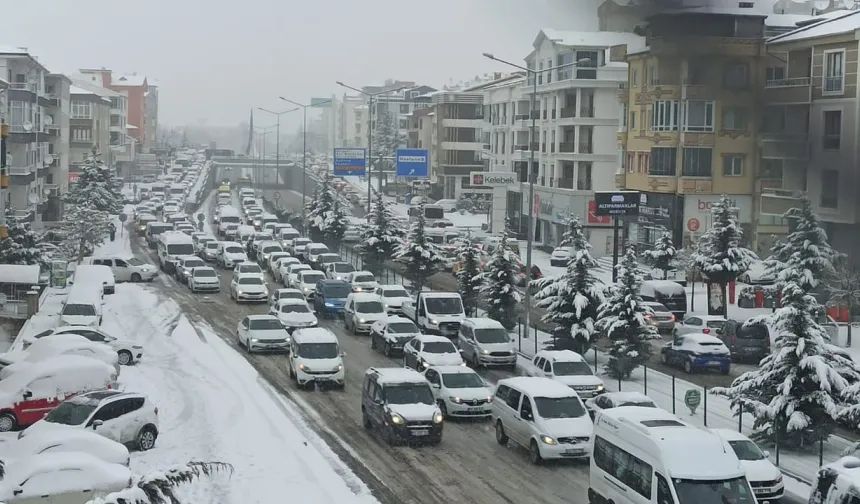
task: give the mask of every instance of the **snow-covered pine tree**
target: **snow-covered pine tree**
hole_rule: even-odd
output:
[[[698,269],[709,281],[720,285],[725,300],[726,287],[729,282],[736,280],[746,272],[756,257],[752,251],[742,246],[743,231],[741,229],[729,198],[724,195],[712,207],[712,213],[713,219],[711,227],[701,238],[693,255],[693,261]],[[723,316],[727,316],[727,302],[722,302]]]
[[[76,182],[65,195],[63,199],[66,203],[74,205],[86,204],[90,207],[117,216],[123,209],[123,199],[121,193],[117,188],[115,178],[109,168],[101,162],[99,153],[94,146],[92,154],[84,162]]]
[[[372,137],[372,153],[375,160],[375,169],[378,170],[381,166],[384,171],[393,172],[394,164],[394,157],[398,148],[406,143],[406,135],[399,129],[398,119],[390,110],[387,103],[383,104],[377,101],[378,109],[378,115],[375,130]],[[381,172],[376,171],[377,174]]]
[[[617,267],[618,271],[618,283],[611,288],[609,295],[601,306],[596,327],[611,340],[612,344],[609,353],[609,360],[604,369],[613,378],[627,379],[635,368],[647,362],[652,354],[651,340],[660,339],[657,329],[646,318],[654,313],[643,301],[640,295],[642,278],[638,271],[638,264],[635,251],[630,247]]]
[[[342,242],[343,237],[349,225],[348,217],[344,211],[342,204],[338,199],[334,199],[333,209],[327,213],[325,217],[324,239],[323,242],[332,250],[338,250]]]
[[[517,255],[512,251],[507,230],[502,235],[498,246],[491,256],[480,277],[482,282],[481,292],[487,307],[487,317],[499,322],[510,332],[517,324],[518,307],[522,297],[516,287],[516,282],[519,271]]]
[[[468,316],[474,313],[478,305],[480,291],[483,284],[482,271],[482,252],[470,237],[466,236],[460,243],[455,252],[458,268],[456,275],[458,282],[458,291],[463,301],[465,312]]]
[[[425,232],[426,221],[424,215],[424,203],[423,198],[419,204],[418,216],[412,225],[406,241],[397,246],[394,256],[405,264],[405,272],[410,281],[413,292],[419,292],[428,278],[437,272],[444,265],[444,258],[440,253],[438,246],[428,238]]]
[[[194,482],[204,477],[212,478],[220,472],[232,477],[234,469],[231,464],[220,462],[204,462],[195,461],[176,466],[165,471],[158,471],[138,478],[129,488],[110,493],[103,497],[97,497],[87,502],[87,504],[181,504],[182,500],[177,491],[180,487]]]
[[[331,181],[332,177],[327,172],[322,178],[318,186],[312,201],[308,202],[306,210],[307,225],[309,237],[315,242],[322,242],[326,239],[325,232],[327,221],[327,217],[334,208],[336,196]]]
[[[390,202],[386,201],[381,195],[377,195],[371,213],[368,217],[368,222],[362,226],[362,240],[357,247],[362,256],[365,266],[377,276],[381,275],[384,263],[391,257],[397,246],[401,244],[405,235],[404,230],[398,225]]]
[[[677,252],[673,242],[672,234],[666,230],[652,249],[644,251],[643,255],[649,265],[663,272],[663,279],[667,279],[669,271],[676,267],[675,261]]]
[[[564,274],[557,277],[546,277],[531,282],[539,289],[535,295],[536,305],[547,310],[541,320],[554,326],[554,334],[555,346],[559,349],[569,349],[581,354],[587,352],[596,338],[595,327],[599,308],[605,297],[606,286],[590,272],[597,264],[590,252],[591,247],[586,238],[578,216],[571,216],[567,222],[568,229],[561,244],[572,248],[570,261]]]
[[[74,205],[66,205],[60,228],[65,237],[61,246],[68,257],[79,262],[87,255],[92,254],[97,246],[104,242],[109,232],[110,225],[112,221],[108,212],[98,209],[86,203]]]
[[[38,237],[28,223],[15,223],[8,226],[8,237],[0,242],[0,264],[29,265],[39,265],[43,267],[47,266],[48,261],[42,252],[38,242]]]

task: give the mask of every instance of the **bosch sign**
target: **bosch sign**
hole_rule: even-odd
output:
[[[596,216],[634,216],[639,214],[640,194],[638,191],[615,191],[613,192],[595,192]]]
[[[509,186],[517,184],[518,182],[517,174],[513,172],[471,172],[470,174],[471,186]]]

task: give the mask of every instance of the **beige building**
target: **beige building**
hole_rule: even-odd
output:
[[[84,162],[92,153],[94,146],[101,155],[102,162],[106,162],[110,144],[110,121],[111,97],[119,93],[86,82],[74,81],[70,91],[71,102],[70,123],[70,172],[74,173],[79,171]],[[69,176],[74,179],[74,174]]]

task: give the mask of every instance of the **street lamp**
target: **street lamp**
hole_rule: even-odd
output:
[[[525,326],[527,330],[530,323],[531,294],[530,289],[532,262],[532,253],[534,237],[534,222],[535,218],[533,209],[535,193],[535,178],[532,174],[532,170],[535,163],[535,153],[537,144],[536,127],[536,113],[537,77],[539,73],[555,70],[566,67],[570,67],[591,62],[591,58],[582,58],[577,61],[543,69],[536,70],[508,61],[496,57],[492,54],[484,52],[483,56],[491,60],[500,62],[528,73],[532,80],[532,93],[530,105],[531,122],[530,135],[530,156],[529,165],[527,169],[529,186],[527,238],[526,277],[526,286],[524,299],[525,303]]]
[[[367,162],[368,188],[367,195],[368,199],[367,212],[369,217],[371,210],[371,187],[370,170],[372,147],[372,122],[373,98],[382,95],[397,92],[406,89],[411,86],[402,86],[398,88],[388,89],[374,93],[368,93],[360,89],[347,85],[340,81],[336,81],[336,84],[361,94],[368,97],[368,149]],[[378,171],[379,172],[378,189],[380,196],[382,193],[382,178],[383,176],[381,162]]]
[[[264,127],[254,127],[255,132],[259,134],[261,138],[261,154],[258,153],[254,163],[255,167],[253,173],[252,187],[256,189],[260,181],[260,172],[266,159],[266,136],[274,132],[270,131],[270,130],[277,127],[277,124]]]
[[[279,163],[280,151],[279,147],[280,135],[279,131],[280,125],[280,121],[281,115],[299,110],[296,108],[280,112],[276,112],[260,107],[257,108],[264,112],[275,115],[277,119],[276,142],[276,173],[279,173]]]
[[[306,156],[306,113],[308,107],[317,106],[334,101],[330,99],[309,104],[302,104],[291,100],[281,96],[280,99],[287,102],[302,108],[303,112],[303,145],[302,168],[302,225],[304,226],[306,215],[305,204],[306,206],[306,179],[307,175]]]

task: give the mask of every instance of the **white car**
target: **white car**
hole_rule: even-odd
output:
[[[215,269],[207,266],[203,266],[201,267],[196,267],[193,269],[188,277],[188,285],[192,293],[201,292],[220,292],[220,279]]]
[[[75,355],[92,358],[114,367],[119,372],[118,354],[107,345],[92,342],[83,336],[75,334],[58,334],[41,338],[37,340],[25,350],[17,352],[4,354],[0,361],[6,364],[0,371],[0,379],[4,379],[17,372],[21,371],[34,364],[61,355]]]
[[[353,292],[365,292],[372,293],[380,285],[371,271],[355,271],[350,274],[346,281],[351,285]]]
[[[412,303],[412,298],[402,285],[391,284],[393,285],[380,285],[375,289],[374,293],[382,298],[385,308],[388,313],[403,313],[402,307],[404,302],[408,303]]]
[[[133,485],[133,473],[126,466],[105,462],[86,453],[76,453],[73,457],[66,453],[45,453],[16,460],[6,468],[5,478],[0,483],[0,501],[9,503],[66,502],[90,502],[93,489],[98,489],[98,493],[104,495],[125,489]]]
[[[749,269],[741,276],[739,280],[744,283],[752,285],[766,285],[773,284],[775,281],[774,275],[768,271],[764,264],[764,262],[759,260],[760,261],[753,261],[750,265]]]
[[[117,282],[130,282],[153,281],[158,274],[158,268],[152,264],[146,263],[135,257],[101,257],[92,259],[92,264],[97,265],[104,265],[110,267]]]
[[[296,299],[301,300],[307,303],[306,297],[304,295],[300,290],[291,288],[281,288],[274,291],[270,297],[269,305],[275,305],[279,301],[285,299]]]
[[[244,261],[239,263],[234,266],[233,271],[234,276],[244,274],[255,274],[262,279],[266,279],[263,270],[260,265],[254,262],[250,261]]]
[[[306,251],[306,246],[311,243],[311,239],[301,237],[297,237],[292,240],[287,250],[289,252],[294,256],[298,256],[303,255]]]
[[[371,293],[350,293],[346,300],[344,307],[344,321],[345,329],[355,334],[362,333],[370,333],[371,327],[374,323],[387,317],[386,311],[380,297]]]
[[[682,335],[694,333],[716,334],[716,330],[721,328],[726,324],[727,319],[721,316],[703,315],[689,315],[683,320],[675,324],[674,335]]]
[[[284,286],[292,288],[298,288],[299,273],[303,271],[309,271],[313,269],[307,264],[294,264],[289,266],[288,265],[287,274],[284,281]]]
[[[322,254],[331,252],[325,244],[321,243],[308,243],[305,248],[305,261],[313,266],[318,263],[319,257]]]
[[[445,417],[464,417],[468,418],[479,417],[489,418],[492,412],[491,405],[493,398],[493,394],[480,376],[473,369],[463,366],[457,365],[453,366],[429,366],[423,373],[429,383],[439,409]]]
[[[551,266],[558,267],[567,267],[569,261],[573,252],[573,248],[565,246],[563,247],[556,247],[552,252],[550,256],[550,262]]]
[[[389,316],[376,322],[371,325],[370,334],[371,338],[370,345],[372,349],[380,349],[386,356],[390,356],[394,353],[402,353],[404,346],[410,341],[421,334],[421,332],[412,320],[401,316]]]
[[[313,313],[304,299],[287,299],[278,300],[270,309],[270,315],[276,316],[287,330],[291,331],[298,328],[315,327],[319,324],[317,318]]]
[[[403,363],[404,367],[414,369],[420,371],[433,365],[440,366],[464,366],[466,365],[456,347],[449,338],[443,336],[429,335],[421,335],[414,338],[404,346],[404,350]]]
[[[218,255],[218,261],[223,268],[231,269],[238,263],[247,261],[248,259],[245,249],[237,242],[226,241],[219,244]]]
[[[258,351],[281,352],[288,352],[290,343],[290,335],[279,319],[272,315],[250,315],[245,317],[238,323],[236,335],[237,339],[237,344],[251,354]]]
[[[234,274],[230,289],[230,297],[237,302],[266,302],[269,294],[265,281],[258,275],[254,273],[246,273],[242,274]]]
[[[594,374],[591,368],[581,355],[570,350],[542,350],[537,352],[531,362],[525,369],[527,376],[549,378],[561,383],[575,390],[580,397],[584,399],[593,397],[605,391],[605,386],[602,380]]]
[[[155,445],[159,432],[158,408],[154,406],[146,395],[139,393],[114,390],[101,390],[80,394],[64,401],[50,412],[41,420],[35,423],[19,434],[19,438],[38,436],[44,432],[63,432],[89,430],[116,442],[132,446],[141,451],[151,450]]]
[[[291,257],[289,253],[282,251],[276,252],[270,254],[268,258],[267,264],[268,270],[272,273],[273,277],[276,275],[276,271],[278,271],[278,263],[283,259],[289,258]]]
[[[24,341],[25,350],[37,340],[46,336],[62,334],[76,334],[84,337],[92,342],[108,344],[117,354],[120,365],[130,365],[140,360],[143,354],[143,347],[130,341],[119,339],[106,333],[100,329],[94,328],[90,326],[79,326],[71,325],[49,330],[39,333],[32,337],[33,339]]]
[[[604,410],[625,406],[656,408],[658,407],[650,397],[638,392],[625,392],[609,392],[598,395],[585,401],[586,408],[589,410],[589,414],[594,418],[596,414]]]
[[[314,270],[305,270],[300,272],[299,271],[295,287],[299,289],[309,299],[313,298],[316,292],[316,284],[325,277],[322,272]]]
[[[206,266],[205,261],[201,258],[194,256],[185,256],[178,259],[175,273],[177,281],[184,283],[188,282],[190,274],[193,269]]]
[[[18,439],[0,443],[0,457],[6,466],[16,459],[44,453],[85,453],[107,462],[128,466],[130,462],[129,450],[125,445],[102,436],[89,429],[72,430],[58,429],[48,429],[33,435],[25,435],[26,430],[21,432]]]
[[[337,261],[339,262],[333,262],[328,264],[325,269],[326,278],[333,280],[344,280],[352,273],[356,270],[351,263]]]
[[[276,271],[273,272],[273,276],[275,280],[280,283],[285,283],[288,277],[289,271],[289,266],[296,264],[301,264],[300,259],[293,257],[285,257],[278,262]]]
[[[762,452],[757,445],[744,435],[731,429],[710,429],[723,439],[725,445],[733,450],[745,471],[747,480],[750,484],[757,501],[762,502],[776,502],[783,497],[785,486],[782,473],[769,459],[770,453],[766,451]]]
[[[257,258],[261,265],[266,265],[268,268],[268,260],[272,253],[279,252],[284,252],[279,242],[275,241],[267,241],[255,242]]]

